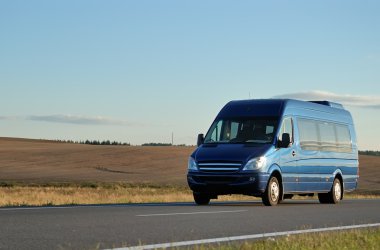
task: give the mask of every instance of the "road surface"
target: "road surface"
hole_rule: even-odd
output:
[[[341,204],[336,205],[320,204],[315,200],[290,200],[276,207],[264,207],[260,201],[246,202],[215,202],[208,206],[197,206],[192,203],[129,204],[121,205],[77,206],[30,208],[0,208],[0,249],[99,249],[183,241],[256,234],[327,227],[363,224],[380,222],[380,199],[364,200],[343,200]]]

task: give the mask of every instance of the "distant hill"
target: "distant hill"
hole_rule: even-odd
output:
[[[193,147],[159,146],[131,146],[93,145],[57,142],[56,141],[38,140],[14,138],[0,138],[0,181],[8,181],[42,183],[53,182],[79,182],[88,181],[111,182],[146,183],[180,185],[186,185],[186,179],[187,163],[188,157],[194,149]]]

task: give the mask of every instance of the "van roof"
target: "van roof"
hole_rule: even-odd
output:
[[[350,113],[346,110],[345,110],[341,104],[328,101],[303,101],[291,99],[251,99],[249,100],[236,100],[228,102],[219,113],[217,117],[255,117],[260,116],[264,117],[277,116],[282,116],[284,113],[289,114],[293,114],[307,116],[312,113],[322,117],[331,117],[332,120],[338,119],[352,124],[352,119]]]

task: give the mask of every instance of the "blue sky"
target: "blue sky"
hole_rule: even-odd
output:
[[[173,131],[175,143],[195,144],[197,134],[206,131],[219,110],[227,102],[234,99],[287,97],[328,99],[341,102],[352,112],[357,129],[360,149],[380,149],[380,43],[380,1],[92,1],[16,1],[0,2],[0,136],[57,139],[108,139],[139,144],[146,142],[170,142]]]

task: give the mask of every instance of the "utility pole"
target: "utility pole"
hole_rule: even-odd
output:
[[[171,139],[173,140],[171,140],[172,144],[173,147],[174,143],[174,133],[172,131],[172,135]]]

